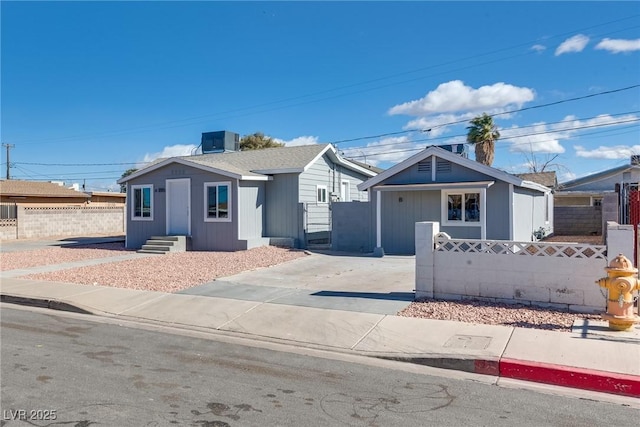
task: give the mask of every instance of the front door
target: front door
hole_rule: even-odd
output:
[[[167,203],[167,235],[191,235],[190,206],[190,178],[183,179],[172,179],[166,181]]]

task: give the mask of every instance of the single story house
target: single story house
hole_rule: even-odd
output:
[[[9,179],[11,180],[0,180],[0,202],[5,203],[33,204],[80,205],[86,204],[90,199],[90,195],[63,186],[56,183],[48,182],[17,180]]]
[[[592,174],[559,184],[555,197],[556,234],[569,235],[582,235],[603,234],[607,221],[613,221],[623,224],[632,224],[632,218],[640,217],[640,213],[636,212],[638,208],[630,202],[632,192],[637,191],[640,183],[640,156],[632,155],[628,163],[623,165]]]
[[[152,236],[179,235],[189,236],[188,245],[192,250],[242,250],[286,239],[295,246],[305,248],[316,237],[321,240],[329,235],[331,224],[330,206],[332,201],[367,200],[368,193],[358,190],[357,185],[375,175],[374,171],[344,159],[330,143],[246,151],[234,151],[234,144],[222,150],[203,154],[161,159],[117,181],[127,187],[127,208],[126,247],[139,248]],[[237,133],[236,138],[224,136],[220,140],[237,141]]]
[[[85,193],[90,197],[89,201],[91,205],[108,206],[123,206],[126,201],[126,193],[114,192],[104,192],[93,191]]]
[[[433,145],[357,186],[360,191],[368,191],[375,230],[375,253],[415,254],[415,223],[421,221],[439,221],[441,230],[456,238],[527,241],[535,240],[538,232],[542,229],[547,234],[553,233],[553,196],[550,188],[482,164]]]

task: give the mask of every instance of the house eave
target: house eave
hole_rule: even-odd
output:
[[[471,182],[436,183],[424,184],[398,184],[378,185],[371,188],[375,191],[410,191],[433,190],[444,190],[467,189],[471,189],[490,188],[496,181],[473,181]]]

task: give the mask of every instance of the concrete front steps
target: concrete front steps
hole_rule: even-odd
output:
[[[165,254],[171,252],[186,252],[186,236],[151,236],[141,248],[137,251],[138,253],[157,254]]]

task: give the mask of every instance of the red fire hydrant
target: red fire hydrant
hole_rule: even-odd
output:
[[[640,321],[639,317],[634,314],[634,305],[635,301],[633,293],[635,291],[640,290],[640,281],[637,277],[638,269],[634,267],[630,260],[622,254],[620,254],[610,262],[609,266],[605,268],[607,272],[607,277],[600,278],[597,282],[600,287],[607,288],[608,292],[607,305],[607,312],[602,314],[602,319],[609,321],[609,329],[622,331],[630,329],[634,323]]]

